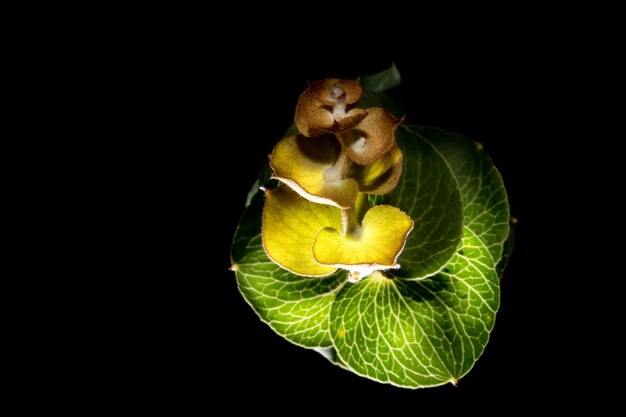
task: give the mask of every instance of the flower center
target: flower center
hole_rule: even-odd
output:
[[[346,102],[345,104],[346,95],[345,91],[341,88],[334,84],[330,91],[330,97],[335,103],[332,114],[335,121],[339,121],[345,118],[346,114]]]

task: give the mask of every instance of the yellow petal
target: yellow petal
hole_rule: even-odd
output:
[[[352,165],[350,173],[350,177],[354,178],[359,184],[359,191],[379,195],[387,194],[395,188],[401,176],[403,156],[401,151],[396,144],[390,151],[381,158],[368,165]]]
[[[306,276],[323,276],[328,275],[335,271],[336,267],[320,264],[315,261],[312,253],[313,241],[317,233],[325,227],[336,228],[342,228],[341,211],[335,207],[313,203],[301,197],[288,187],[282,186],[274,190],[266,190],[266,199],[263,213],[262,228],[262,240],[265,251],[271,260],[293,273]]]
[[[274,172],[273,177],[287,184],[299,194],[309,200],[321,204],[329,204],[341,208],[348,208],[353,206],[358,192],[358,185],[356,181],[349,178],[331,181],[327,181],[324,176],[325,171],[335,163],[339,155],[340,144],[333,135],[327,134],[311,139],[299,135],[286,138],[282,140],[276,145],[270,158],[270,164]]]
[[[371,209],[365,214],[361,228],[352,235],[345,236],[336,228],[329,227],[321,230],[316,236],[313,246],[313,255],[316,261],[322,264],[338,267],[352,271],[362,271],[366,275],[376,270],[381,270],[400,267],[395,262],[404,247],[407,235],[413,229],[413,220],[398,208],[382,205]]]
[[[358,224],[362,224],[363,219],[365,215],[370,209],[369,200],[367,194],[359,192],[355,204],[354,209],[355,207],[356,220]]]
[[[391,149],[395,142],[395,130],[401,122],[383,108],[367,108],[368,115],[364,118],[353,128],[345,132],[341,135],[348,152],[349,157],[358,164],[363,165],[369,164],[381,157]]]

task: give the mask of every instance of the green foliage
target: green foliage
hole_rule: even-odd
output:
[[[400,208],[414,220],[415,225],[407,240],[405,248],[397,261],[402,266],[395,274],[403,278],[418,279],[427,277],[442,269],[452,257],[460,243],[463,231],[463,208],[457,182],[444,158],[432,145],[410,129],[402,127],[396,132],[396,140],[404,155],[403,173],[398,185],[390,194],[383,196],[383,203]]]
[[[428,279],[413,281],[372,277],[352,285],[348,284],[339,292],[332,307],[330,319],[332,340],[339,356],[345,365],[359,374],[379,381],[410,388],[438,385],[448,382],[454,383],[469,371],[484,349],[494,322],[499,303],[499,281],[493,260],[484,244],[466,227],[462,247],[442,272]]]
[[[376,74],[363,76],[361,80],[361,84],[364,90],[376,93],[381,93],[400,85],[401,81],[400,73],[394,63],[392,63],[391,67],[381,72]]]

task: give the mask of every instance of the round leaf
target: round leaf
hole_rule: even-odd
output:
[[[390,194],[383,196],[382,203],[400,208],[412,218],[415,225],[398,260],[402,268],[394,274],[409,279],[421,279],[432,275],[441,270],[452,257],[460,243],[463,231],[463,209],[457,183],[446,161],[434,147],[413,131],[401,126],[396,133],[396,140],[404,156],[404,165],[401,178],[397,186]]]
[[[509,232],[509,221],[510,215],[506,191],[500,174],[481,145],[464,136],[433,128],[411,126],[410,129],[434,145],[447,161],[458,183],[463,203],[464,225],[469,227],[485,244],[496,261],[502,257],[503,244]]]
[[[489,251],[470,229],[466,228],[462,247],[447,266],[446,270],[427,280],[409,281],[395,278],[389,279],[378,273],[358,283],[346,285],[337,296],[331,310],[331,337],[341,363],[360,375],[399,386],[413,388],[438,385],[450,382],[454,384],[469,371],[484,349],[492,329],[499,304],[499,280]]]
[[[263,193],[257,193],[244,214],[235,235],[231,252],[233,264],[232,268],[235,272],[239,289],[241,293],[262,321],[266,323],[276,332],[294,344],[307,347],[330,347],[329,324],[330,307],[338,291],[346,282],[346,271],[340,271],[330,276],[322,278],[311,278],[294,275],[281,268],[269,259],[263,249],[261,241],[261,215],[263,203]]]

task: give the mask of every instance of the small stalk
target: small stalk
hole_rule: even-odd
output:
[[[358,217],[357,214],[356,209],[354,206],[347,209],[341,209],[342,215],[343,235],[350,236],[356,238],[360,234],[361,226],[358,221]]]
[[[340,152],[337,159],[333,165],[324,172],[324,179],[329,182],[341,180],[347,178],[352,162],[348,155],[343,139],[339,134],[336,135],[341,147]]]

